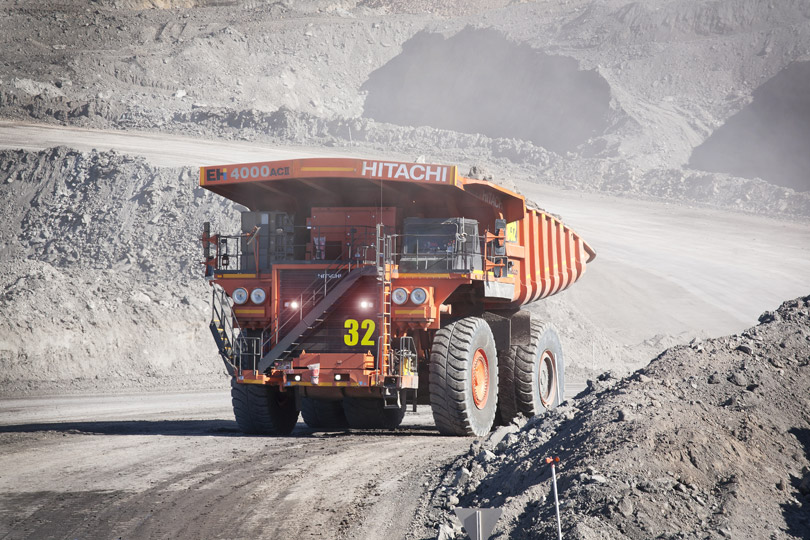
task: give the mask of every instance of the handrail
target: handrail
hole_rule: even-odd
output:
[[[235,370],[238,369],[234,361],[235,357],[234,352],[235,341],[234,318],[230,309],[226,310],[226,306],[230,308],[228,297],[224,289],[217,284],[213,284],[212,297],[212,309],[211,322],[216,328],[224,344],[220,348],[220,353],[225,361]],[[229,346],[231,346],[230,355],[225,348]]]
[[[260,337],[249,336],[241,327],[234,316],[228,295],[220,285],[214,284],[212,296],[212,316],[211,323],[222,341],[219,351],[230,371],[234,373],[246,368],[244,359],[252,359],[252,368],[256,370],[256,365],[261,355],[261,341]]]
[[[254,232],[226,235],[220,234],[209,236],[211,245],[215,246],[215,254],[209,258],[214,261],[213,268],[219,272],[254,270],[245,266],[248,262],[247,256],[252,254],[256,270],[260,270],[259,263],[260,254],[266,254],[270,263],[274,262],[298,260],[325,261],[329,251],[335,248],[334,237],[337,232],[344,233],[347,228],[338,225],[330,226],[315,225],[317,226],[295,226],[283,232],[266,231],[262,228]],[[340,249],[340,254],[333,260],[352,260],[357,263],[374,264],[374,259],[369,252],[375,250],[375,237],[374,226],[354,226],[347,232]],[[287,254],[283,256],[259,248],[260,238],[276,239],[273,245],[283,245]],[[303,230],[307,231],[307,238],[305,242],[294,243],[293,238],[300,237]],[[252,238],[250,253],[242,248],[245,238]],[[323,239],[321,244],[315,239]],[[298,258],[294,258],[294,253],[298,253]],[[332,238],[328,243],[326,238]]]
[[[266,347],[279,342],[281,331],[296,319],[301,320],[307,308],[315,305],[320,299],[325,298],[328,294],[345,276],[335,277],[329,277],[339,275],[339,271],[346,270],[351,273],[353,262],[336,259],[329,264],[323,271],[324,279],[314,279],[299,296],[299,305],[295,312],[288,315],[281,323],[281,313],[279,309],[279,316],[275,317],[262,331],[262,352]]]
[[[362,276],[369,275],[377,269],[371,266],[360,266],[352,270],[331,289],[329,293],[316,304],[283,338],[279,339],[269,351],[262,356],[258,369],[262,371],[266,370],[272,362],[281,358],[285,358],[297,348],[293,345],[299,345],[294,341],[306,333],[308,329],[312,329],[315,322],[321,316]]]
[[[418,270],[420,264],[424,264],[425,268],[431,263],[442,263],[446,271],[466,269],[470,270],[475,269],[476,259],[482,260],[487,258],[486,235],[463,235],[464,241],[460,242],[458,237],[451,240],[442,250],[438,245],[434,250],[421,252],[419,238],[436,238],[436,234],[400,234],[390,236],[394,238],[400,237],[410,239],[417,239],[414,252],[405,252],[408,246],[404,242],[400,242],[401,247],[400,251],[391,253],[395,261],[400,266],[411,264]],[[461,267],[454,265],[460,261]],[[447,249],[452,246],[451,250]]]

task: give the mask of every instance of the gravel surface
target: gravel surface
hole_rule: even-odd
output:
[[[433,426],[430,412],[408,413],[398,433],[366,431],[312,432],[301,422],[290,437],[271,438],[242,436],[234,423],[226,390],[219,393],[161,393],[108,396],[89,395],[49,400],[49,406],[35,399],[3,400],[0,410],[0,534],[5,538],[246,538],[299,538],[374,539],[403,537],[411,525],[421,493],[436,483],[442,465],[469,444],[462,438],[440,436]]]

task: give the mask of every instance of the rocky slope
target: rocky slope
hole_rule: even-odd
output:
[[[805,153],[789,140],[810,126],[805,92],[810,56],[810,7],[801,0],[767,3],[758,1],[660,0],[653,2],[462,2],[450,0],[264,2],[253,0],[112,0],[100,2],[0,2],[4,63],[0,65],[0,116],[101,127],[158,130],[195,135],[332,145],[366,144],[378,148],[457,158],[486,165],[511,163],[531,168],[538,182],[712,204],[739,209],[808,216],[808,198],[795,192],[810,189],[803,176]]]
[[[207,332],[207,286],[201,278],[201,249],[197,240],[205,219],[225,230],[237,227],[237,214],[229,203],[195,186],[197,177],[192,170],[152,168],[142,160],[113,153],[81,153],[63,147],[44,152],[0,151],[0,198],[6,202],[0,210],[0,265],[3,269],[0,285],[0,380],[5,394],[31,389],[82,389],[151,386],[158,380],[190,387],[219,380],[223,370]]]
[[[504,512],[492,538],[548,538],[557,537],[549,467],[544,462],[545,457],[560,456],[558,480],[564,537],[581,540],[639,538],[807,538],[810,523],[810,295],[783,303],[776,311],[763,313],[760,324],[736,335],[677,346],[660,354],[645,368],[621,380],[608,373],[589,383],[588,389],[553,412],[498,429],[485,440],[473,442],[468,453],[450,467],[429,500],[434,505],[424,512],[426,528],[437,527],[439,538],[463,538],[450,507],[502,507]]]

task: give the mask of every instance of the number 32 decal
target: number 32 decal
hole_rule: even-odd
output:
[[[359,322],[354,319],[347,319],[344,323],[344,327],[347,331],[344,335],[344,343],[348,346],[357,346],[358,344],[362,346],[373,346],[375,343],[372,337],[376,327],[374,321],[370,319],[366,319]],[[359,331],[361,329],[365,331],[361,341]]]

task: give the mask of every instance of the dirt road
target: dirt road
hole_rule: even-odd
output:
[[[469,446],[468,439],[440,436],[434,428],[428,407],[407,415],[401,432],[314,433],[301,422],[291,438],[242,437],[232,419],[227,390],[204,393],[161,395],[97,396],[4,400],[0,404],[0,538],[366,538],[404,538],[425,485],[438,477],[434,469]]]
[[[156,166],[198,166],[217,163],[236,163],[250,161],[332,156],[339,157],[350,155],[340,150],[299,146],[283,147],[244,142],[213,141],[180,136],[154,133],[110,131],[29,124],[0,120],[0,148],[22,149],[35,151],[54,146],[66,146],[83,151],[100,150],[114,150],[131,155],[144,157]]]
[[[782,299],[806,293],[810,288],[810,224],[722,210],[635,200],[556,189],[547,186],[521,184],[520,189],[524,195],[564,217],[566,223],[588,240],[598,253],[598,264],[589,265],[587,278],[565,293],[566,299],[588,315],[597,326],[612,333],[627,344],[637,343],[657,334],[716,336],[738,332],[754,323],[761,313],[779,304]]]

